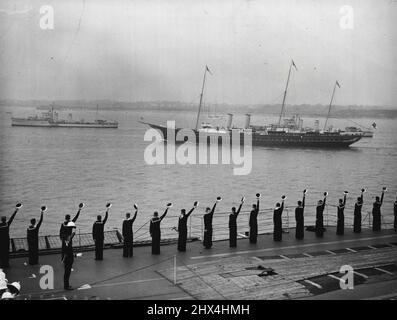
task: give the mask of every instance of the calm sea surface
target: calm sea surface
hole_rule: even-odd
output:
[[[144,151],[149,143],[144,141],[143,136],[148,127],[137,122],[140,118],[162,124],[167,120],[175,119],[178,126],[194,127],[195,111],[189,112],[130,111],[100,112],[101,116],[119,121],[119,129],[88,129],[11,127],[10,110],[16,117],[36,114],[35,108],[9,108],[0,110],[0,214],[10,216],[17,201],[25,204],[17,216],[11,228],[11,236],[24,236],[30,218],[39,216],[40,205],[47,205],[48,210],[41,230],[41,234],[57,234],[65,213],[74,214],[79,202],[85,202],[86,206],[78,222],[79,232],[89,232],[97,214],[103,214],[106,202],[113,202],[107,229],[120,228],[125,212],[130,211],[134,202],[139,204],[140,212],[135,225],[135,231],[147,222],[155,210],[162,210],[167,202],[173,202],[174,206],[162,224],[165,235],[177,235],[170,229],[177,224],[176,216],[181,208],[188,208],[198,199],[200,204],[192,223],[197,233],[202,226],[199,218],[206,207],[212,205],[217,195],[223,196],[223,200],[219,205],[219,212],[225,212],[238,203],[242,195],[246,196],[245,210],[249,210],[257,192],[262,193],[261,208],[272,208],[283,193],[287,195],[287,205],[294,206],[304,188],[308,188],[307,204],[313,204],[320,198],[323,191],[329,191],[329,204],[336,204],[345,189],[350,191],[347,206],[349,214],[360,189],[366,187],[364,212],[370,211],[374,197],[384,185],[389,188],[382,211],[386,219],[390,221],[397,189],[397,128],[395,119],[352,119],[368,127],[375,120],[378,126],[374,139],[363,139],[346,150],[285,149],[281,148],[254,148],[251,174],[244,176],[233,176],[233,165],[147,165],[144,160]],[[271,123],[275,117],[259,115],[253,115],[253,124]],[[95,118],[95,112],[73,112],[73,118],[91,120]],[[349,119],[331,119],[334,125],[341,128],[354,125]],[[138,232],[138,237],[146,237],[149,228],[146,224]],[[218,219],[226,229],[227,215],[219,215]],[[236,115],[235,124],[243,125],[243,115]],[[309,207],[305,212],[309,219],[313,217],[314,209]],[[314,120],[306,118],[305,125],[313,126]],[[246,217],[241,217],[242,228],[246,228]],[[336,208],[328,207],[329,214],[334,215]],[[68,112],[61,112],[61,117],[66,118]],[[293,216],[292,210],[288,213]]]

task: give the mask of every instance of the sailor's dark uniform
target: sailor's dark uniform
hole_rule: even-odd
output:
[[[39,221],[36,225],[32,225],[27,228],[27,238],[29,254],[29,263],[30,265],[34,265],[38,264],[39,258],[39,230],[43,220],[43,212],[41,212],[40,220]]]
[[[69,278],[70,278],[72,268],[74,261],[74,254],[73,250],[72,239],[71,238],[69,242],[65,240],[65,246],[64,250],[62,254],[62,260],[64,264],[64,288],[66,289],[70,288]]]
[[[163,220],[166,215],[168,211],[168,207],[162,216],[158,217],[153,217],[150,221],[150,234],[152,238],[152,254],[160,254],[161,229],[160,226],[162,220]]]
[[[204,223],[204,235],[203,244],[206,249],[210,249],[212,246],[212,237],[213,231],[212,222],[214,213],[217,203],[215,203],[212,209],[209,213],[205,213],[203,217]]]
[[[339,235],[343,235],[344,233],[344,212],[346,201],[346,193],[344,196],[343,203],[338,205],[337,210],[337,223],[336,234]]]
[[[229,216],[229,243],[230,247],[236,247],[237,245],[237,218],[240,212],[242,207],[242,203],[241,203],[238,209],[235,213],[232,212]]]
[[[95,221],[93,225],[92,231],[92,235],[95,243],[95,260],[103,260],[103,256],[104,238],[104,226],[107,221],[108,217],[108,211],[106,211],[105,216],[105,218],[101,221]]]
[[[394,203],[394,230],[397,231],[397,199]]]
[[[133,224],[137,216],[137,211],[136,211],[133,218],[131,218],[123,220],[122,228],[123,242],[123,257],[132,257],[133,255]]]
[[[316,210],[316,218],[315,229],[315,233],[317,237],[323,237],[324,229],[323,217],[323,213],[325,208],[326,202],[326,198],[325,196],[323,202],[321,205],[317,205]]]
[[[177,249],[182,252],[186,251],[187,233],[187,223],[188,219],[192,212],[193,212],[194,208],[192,208],[188,213],[183,215],[179,216],[178,221],[178,244]]]
[[[249,223],[250,230],[249,233],[249,239],[250,243],[254,244],[257,243],[258,227],[257,218],[259,211],[259,198],[257,201],[256,209],[254,209],[250,212]]]
[[[302,205],[298,206],[295,210],[296,229],[296,233],[295,237],[300,240],[304,238],[304,215],[305,199],[305,195],[303,195]]]
[[[354,218],[353,229],[354,233],[361,233],[362,211],[363,201],[363,194],[361,194],[360,198],[361,200],[356,202],[355,204],[354,213]]]
[[[282,202],[281,206],[277,208],[274,209],[273,217],[274,227],[273,237],[274,241],[281,241],[282,239],[282,214],[284,207],[284,202]]]
[[[373,204],[373,208],[372,212],[373,218],[373,231],[380,231],[381,229],[381,208],[383,201],[384,195],[383,191],[381,197],[380,201],[375,201]]]
[[[67,236],[71,234],[73,230],[72,229],[72,228],[67,227],[67,225],[69,221],[64,221],[61,225],[59,233],[60,238],[62,242],[62,252],[65,248],[65,244],[64,242]],[[81,208],[79,208],[75,216],[71,221],[75,223],[76,223],[81,211]]]
[[[0,222],[0,266],[1,268],[5,268],[9,267],[9,249],[10,243],[9,228],[13,221],[18,210],[15,210],[11,217],[10,217],[8,221],[4,222]]]

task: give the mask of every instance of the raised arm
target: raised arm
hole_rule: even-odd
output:
[[[168,206],[165,211],[161,217],[160,216],[160,221],[164,219],[168,212],[168,208],[169,210]]]
[[[284,201],[282,201],[280,209],[282,212],[284,208]]]
[[[236,214],[237,215],[240,213],[243,203],[240,203],[239,207]]]
[[[346,194],[344,195],[343,206],[345,206],[346,202],[347,195]]]
[[[257,199],[256,213],[258,214],[259,212],[259,199]]]
[[[80,214],[81,210],[81,208],[79,208],[75,216],[72,220],[74,223],[76,222]]]
[[[37,225],[37,229],[39,229],[43,221],[43,216],[44,212],[42,210],[41,212],[40,219]]]
[[[362,205],[363,203],[363,193],[362,191],[360,196],[361,202]]]
[[[216,204],[214,204],[210,213],[210,215],[213,215],[216,207],[217,206],[217,202],[214,203]]]
[[[18,209],[15,209],[14,213],[12,214],[7,223],[9,227],[9,224],[10,226],[13,221],[15,217],[17,212],[18,212]]]
[[[326,204],[326,195],[323,200],[322,209],[324,209]]]
[[[133,224],[137,216],[138,210],[136,210],[133,218],[132,217],[132,222]]]
[[[383,191],[381,196],[380,205],[384,204],[383,203],[384,195],[384,191]]]
[[[304,209],[305,206],[305,194],[303,194],[302,205]]]
[[[103,220],[103,224],[105,224],[107,222],[108,218],[108,216],[109,210],[106,210],[105,217]]]
[[[195,208],[194,206],[186,215],[186,219],[187,218],[191,215]]]

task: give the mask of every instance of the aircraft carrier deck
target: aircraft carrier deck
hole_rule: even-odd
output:
[[[120,299],[137,300],[147,299],[151,300],[220,299],[224,300],[247,299],[397,299],[397,233],[393,230],[385,230],[378,232],[366,229],[360,234],[354,234],[350,228],[346,228],[344,236],[336,236],[334,227],[328,227],[322,239],[316,238],[314,232],[305,232],[305,240],[295,240],[295,230],[284,233],[282,242],[274,242],[271,234],[259,235],[257,245],[251,245],[247,239],[239,239],[237,248],[230,248],[227,240],[214,242],[213,249],[205,250],[199,240],[187,244],[187,252],[178,254],[175,244],[162,245],[160,255],[152,256],[150,246],[134,247],[134,258],[122,258],[122,249],[112,248],[104,250],[104,261],[94,261],[94,251],[82,252],[82,256],[75,259],[70,284],[76,289],[71,291],[63,291],[63,268],[59,253],[40,256],[40,265],[36,266],[28,266],[26,257],[15,257],[10,260],[11,267],[5,270],[9,281],[20,281],[22,286],[21,293],[17,299],[66,300],[116,300]],[[55,277],[53,290],[42,290],[39,285],[41,265],[49,265],[53,267]],[[340,279],[344,274],[339,273],[341,265],[351,265],[354,269],[354,289],[340,289]]]

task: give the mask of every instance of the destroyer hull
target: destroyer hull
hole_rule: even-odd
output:
[[[24,119],[12,118],[12,122],[11,125],[13,126],[36,127],[40,127],[63,128],[118,128],[118,123],[107,123],[103,124],[93,123],[70,123],[52,122],[44,120],[28,120]]]
[[[333,134],[305,133],[268,134],[260,132],[247,132],[247,134],[252,136],[252,146],[275,147],[302,148],[347,148],[352,144],[360,140],[363,136],[344,134],[345,135]],[[223,138],[233,139],[231,131],[215,133],[217,132],[204,132],[193,130],[195,134],[196,143],[204,142],[221,144]],[[148,123],[146,124],[160,132],[166,141],[169,133],[172,133],[172,140],[182,128],[175,128],[175,134],[166,127]],[[240,144],[244,144],[244,132],[240,132]],[[174,141],[177,143],[182,143],[187,140],[191,141],[191,138],[184,137],[184,139],[179,141]]]

